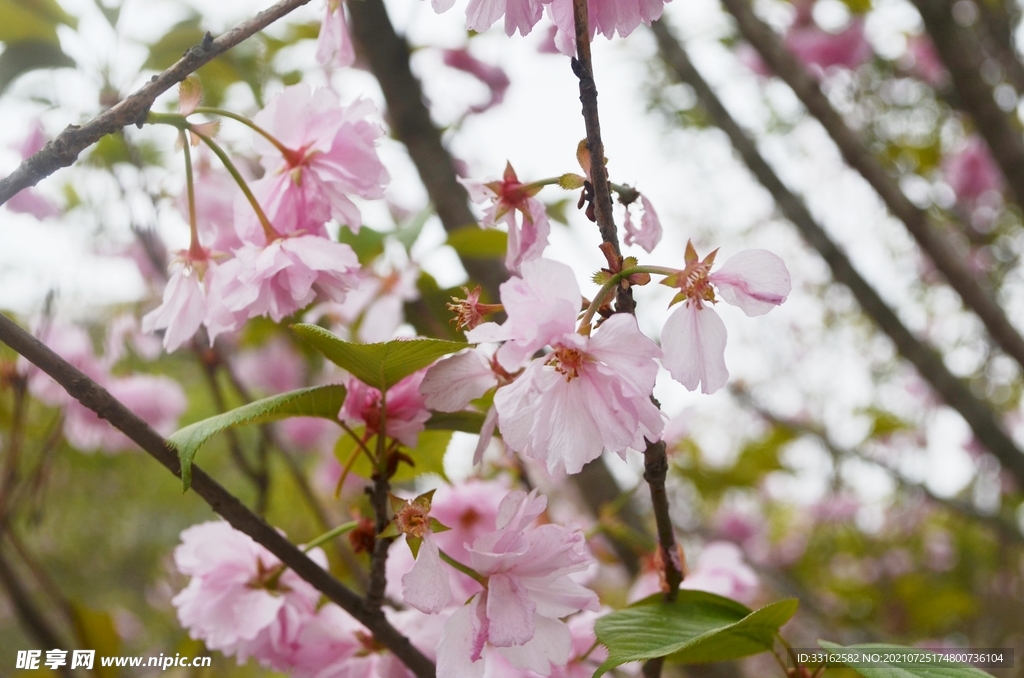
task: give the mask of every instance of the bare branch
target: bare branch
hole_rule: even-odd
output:
[[[203,41],[187,50],[180,60],[163,72],[155,76],[144,86],[97,117],[82,125],[70,125],[38,152],[24,161],[9,175],[0,181],[0,205],[25,188],[33,186],[59,169],[73,164],[81,152],[105,136],[133,124],[141,127],[155,99],[205,64],[299,7],[306,4],[311,0],[282,0],[271,7],[216,38],[207,33]]]
[[[662,58],[679,80],[690,85],[715,124],[726,133],[732,144],[756,178],[771,194],[780,210],[800,231],[811,246],[816,249],[828,265],[835,280],[848,287],[864,311],[893,342],[900,354],[915,366],[918,372],[946,402],[961,415],[972,429],[975,436],[1020,482],[1024,483],[1024,456],[997,421],[991,409],[972,394],[969,388],[949,371],[938,353],[911,333],[873,288],[856,270],[850,261],[814,219],[803,202],[787,188],[760,154],[755,144],[735,121],[690,61],[688,56],[663,19],[652,26]]]
[[[858,171],[880,196],[894,216],[901,220],[922,249],[931,259],[968,308],[980,318],[997,345],[1024,368],[1024,339],[1008,319],[1003,310],[967,267],[966,260],[932,225],[924,212],[916,207],[903,193],[895,179],[886,172],[872,153],[847,125],[822,92],[817,82],[807,71],[802,64],[784,45],[777,34],[754,14],[748,0],[723,0],[723,4],[736,19],[742,35],[758,52],[766,64],[790,86],[809,111],[824,127],[849,165]]]
[[[191,488],[234,528],[246,534],[265,547],[291,569],[369,629],[377,640],[393,653],[420,678],[434,678],[434,665],[381,615],[371,613],[357,594],[333,577],[199,468],[193,467]],[[180,477],[180,465],[176,453],[163,438],[102,387],[60,357],[20,327],[4,314],[0,314],[0,340],[39,368],[67,390],[70,395],[126,435],[176,476]]]

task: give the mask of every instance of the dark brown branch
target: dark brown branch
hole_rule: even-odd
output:
[[[978,37],[974,32],[957,24],[952,15],[951,4],[943,0],[912,0],[920,13],[938,54],[949,72],[957,92],[960,106],[974,118],[976,130],[984,138],[1007,179],[1010,191],[1018,205],[1024,205],[1024,142],[1019,128],[1012,123],[1009,116],[995,102],[992,86],[980,75],[986,56]]]
[[[1020,482],[1024,483],[1024,456],[997,421],[991,409],[973,395],[968,387],[947,369],[940,355],[932,348],[913,335],[867,281],[857,272],[850,261],[815,220],[803,202],[787,188],[760,154],[755,143],[734,120],[690,61],[685,51],[662,19],[652,27],[658,42],[661,57],[679,80],[690,85],[715,125],[724,131],[743,160],[760,183],[770,192],[781,211],[828,264],[834,279],[848,287],[863,310],[893,342],[901,355],[914,365],[919,373],[945,401],[965,419],[976,437]]]
[[[616,255],[621,256],[612,210],[611,192],[604,162],[604,151],[600,128],[596,83],[594,79],[591,55],[587,0],[573,0],[577,56],[572,62],[573,70],[579,80],[580,98],[587,136],[587,146],[590,154],[591,180],[594,190],[594,203],[596,216],[603,242],[611,245]],[[676,599],[683,576],[679,545],[676,541],[665,488],[668,469],[666,444],[662,441],[652,443],[648,441],[644,453],[645,467],[644,478],[650,490],[665,583],[665,600],[670,602]],[[631,290],[619,287],[616,312],[635,313],[635,305]],[[656,678],[662,673],[663,658],[657,658],[644,664],[644,676]]]
[[[784,45],[777,34],[754,14],[748,0],[723,0],[723,4],[736,19],[742,35],[758,52],[768,67],[788,84],[807,109],[824,127],[849,165],[859,172],[878,194],[895,217],[902,221],[915,240],[962,299],[966,307],[977,314],[998,346],[1024,368],[1024,339],[1008,319],[1003,310],[967,267],[965,258],[937,231],[924,212],[913,205],[900,188],[896,179],[887,173],[876,158],[831,105],[814,78]]]
[[[381,0],[361,0],[348,5],[352,18],[353,35],[380,84],[388,106],[388,115],[397,138],[406,146],[442,222],[448,232],[476,222],[468,203],[468,194],[457,180],[452,158],[441,142],[440,132],[433,123],[423,97],[421,85],[411,71],[409,61],[409,45],[395,31]],[[601,506],[614,502],[622,491],[604,464],[589,464],[573,478],[590,509],[598,517]],[[482,285],[491,299],[498,299],[498,286],[508,277],[504,267],[498,260],[464,259],[463,263],[470,276]],[[612,545],[621,562],[633,575],[639,571],[639,560],[631,546],[617,539],[610,538]],[[620,510],[619,517],[633,529],[643,533],[645,524],[629,503]]]
[[[193,467],[191,488],[236,529],[246,534],[265,547],[291,569],[369,629],[377,640],[393,653],[420,678],[435,677],[434,665],[398,631],[380,615],[371,613],[358,595],[328,573],[199,468]],[[39,368],[64,387],[71,396],[122,432],[176,476],[180,477],[180,465],[176,454],[164,439],[104,389],[21,328],[5,315],[0,314],[0,340]]]
[[[59,169],[73,164],[80,153],[103,137],[131,125],[142,126],[155,99],[211,60],[240,43],[310,0],[283,0],[215,39],[208,33],[202,42],[186,51],[182,58],[169,68],[151,79],[147,84],[97,117],[82,125],[70,125],[37,153],[27,159],[13,172],[0,182],[0,204],[4,203],[21,190],[34,185]]]
[[[459,182],[452,157],[442,144],[440,131],[433,123],[423,97],[422,88],[410,69],[408,43],[395,32],[382,0],[362,0],[346,4],[352,16],[351,29],[354,38],[380,84],[388,107],[388,118],[395,135],[406,146],[446,232],[477,224],[477,220],[468,204],[468,193]],[[498,287],[508,276],[503,264],[496,260],[464,259],[463,264],[471,278],[481,284],[492,300],[498,298]]]

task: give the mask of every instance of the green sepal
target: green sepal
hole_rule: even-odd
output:
[[[422,543],[422,538],[414,537],[411,535],[407,535],[407,543],[414,557],[414,558],[418,558],[418,552]]]

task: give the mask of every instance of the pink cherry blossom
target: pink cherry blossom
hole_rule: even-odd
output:
[[[650,254],[662,238],[662,227],[653,206],[645,196],[641,196],[640,200],[643,208],[643,214],[638,228],[633,222],[631,212],[627,207],[624,223],[624,241],[626,245],[638,244]]]
[[[492,203],[481,222],[486,226],[496,226],[499,222],[505,223],[508,229],[508,243],[505,265],[510,272],[518,274],[524,263],[539,258],[548,244],[550,225],[544,204],[534,197],[541,187],[521,183],[512,167],[508,163],[502,181],[480,182],[460,179],[475,203]]]
[[[599,33],[610,39],[617,33],[621,37],[626,37],[642,23],[649,26],[654,21],[661,17],[667,0],[588,0],[588,15],[591,41]],[[576,55],[575,27],[573,9],[573,0],[551,0],[548,4],[548,14],[557,28],[554,40],[558,50],[567,55]]]
[[[276,336],[257,348],[240,351],[234,360],[235,372],[240,382],[247,388],[266,395],[276,394],[301,388],[305,382],[307,366],[301,355],[287,339]]]
[[[597,596],[572,579],[571,575],[585,570],[592,562],[581,533],[553,524],[529,527],[546,508],[546,499],[533,493],[511,491],[500,504],[495,530],[478,537],[469,548],[470,566],[488,579],[488,586],[452,615],[446,624],[437,650],[439,678],[480,678],[484,670],[483,654],[486,644],[496,648],[513,666],[546,675],[551,674],[552,666],[564,665],[568,661],[572,647],[572,638],[568,628],[560,619],[583,609],[597,610]]]
[[[168,352],[174,352],[193,337],[207,317],[207,289],[209,276],[215,275],[211,269],[216,267],[216,263],[210,260],[206,251],[198,248],[198,256],[194,256],[188,251],[179,252],[171,264],[171,274],[164,291],[161,305],[148,313],[142,319],[142,330],[147,333],[163,330],[163,347]]]
[[[200,240],[212,252],[227,254],[242,245],[234,226],[234,217],[235,203],[241,196],[240,188],[234,179],[225,170],[213,167],[204,153],[194,164],[194,196],[197,228]],[[183,192],[175,203],[178,209],[187,219],[189,211],[187,192]],[[239,168],[245,177],[244,165]],[[251,210],[246,202],[246,207]]]
[[[503,69],[486,63],[472,56],[466,48],[444,50],[443,61],[448,66],[472,75],[487,87],[491,95],[487,102],[469,107],[468,113],[478,114],[486,111],[502,102],[510,84],[510,80]]]
[[[674,284],[682,289],[676,298],[682,301],[666,321],[662,331],[663,363],[674,379],[693,391],[699,384],[703,393],[712,394],[726,384],[729,375],[724,359],[727,332],[724,324],[709,304],[716,303],[715,288],[723,301],[740,307],[747,316],[762,315],[785,301],[791,289],[790,276],[782,260],[766,250],[747,250],[734,255],[717,273],[710,273],[716,251],[700,262],[692,246],[688,244],[686,254],[687,267],[675,276]]]
[[[10,198],[4,205],[8,209],[17,213],[29,214],[40,220],[58,216],[63,212],[58,206],[32,187],[23,189]],[[47,142],[47,137],[41,123],[37,120],[21,143],[15,146],[22,160],[27,159],[42,149]]]
[[[426,372],[421,370],[399,381],[388,390],[384,420],[385,434],[414,449],[420,432],[424,430],[426,421],[431,416],[424,404],[424,398],[420,391],[420,386]],[[361,425],[366,427],[366,431],[371,434],[379,433],[381,422],[381,394],[378,389],[371,387],[353,377],[348,380],[348,392],[339,417],[351,425]]]
[[[325,0],[325,12],[317,42],[317,48],[316,57],[319,64],[326,65],[334,65],[340,67],[351,66],[355,60],[355,49],[345,20],[343,4],[341,0]]]
[[[308,85],[299,84],[287,88],[272,99],[254,118],[254,122],[275,138],[280,146],[259,135],[254,138],[254,144],[266,171],[265,177],[251,184],[252,190],[278,233],[284,235],[301,232],[325,236],[324,223],[333,218],[355,231],[361,226],[361,215],[349,196],[373,199],[382,197],[388,174],[377,155],[375,145],[384,130],[367,119],[377,111],[371,101],[359,100],[348,106],[341,106],[336,95],[328,89],[311,90]],[[259,242],[262,229],[249,206],[239,200],[236,204],[236,227],[244,241]]]
[[[465,409],[472,400],[482,397],[485,393],[498,384],[498,379],[492,367],[491,361],[480,349],[473,349],[441,360],[428,369],[419,389],[425,398],[425,405],[428,409],[445,412],[455,412]]]
[[[341,300],[353,283],[353,274],[359,267],[358,258],[348,245],[312,235],[295,235],[276,239],[264,246],[249,243],[235,251],[235,257],[219,265],[211,277],[208,296],[212,301],[206,322],[211,341],[220,333],[237,329],[246,318],[267,316],[276,322],[310,304],[319,292],[331,299]]]
[[[644,449],[646,439],[657,440],[664,425],[660,413],[650,400],[657,373],[655,358],[661,356],[657,346],[639,331],[635,318],[626,314],[618,314],[606,320],[592,339],[570,332],[555,342],[551,356],[533,361],[513,383],[497,390],[494,401],[498,416],[498,427],[506,444],[512,449],[546,463],[549,472],[577,473],[606,449],[621,454],[628,448]]]
[[[193,526],[182,532],[182,542],[174,552],[176,569],[192,578],[189,583],[173,600],[181,624],[188,629],[192,638],[204,641],[207,647],[235,656],[241,665],[250,657],[255,657],[264,665],[279,670],[287,670],[298,647],[298,640],[306,622],[315,615],[320,593],[290,569],[283,569],[279,560],[263,547],[221,520]],[[315,549],[308,554],[324,568],[328,562],[321,549]]]
[[[946,157],[942,164],[942,171],[945,179],[956,195],[959,201],[969,204],[975,202],[987,193],[1001,190],[1003,186],[1002,175],[984,141],[978,136],[972,136],[961,150]]]
[[[507,35],[511,36],[518,30],[521,35],[528,35],[540,19],[542,12],[542,5],[540,0],[470,0],[467,10],[467,28],[474,31],[483,32],[490,28],[492,24],[503,16],[505,17],[504,27]]]
[[[681,584],[681,588],[711,592],[749,604],[757,597],[759,589],[759,579],[756,574],[744,561],[741,549],[731,542],[711,542],[706,545],[701,552],[696,564]]]
[[[845,29],[838,33],[830,33],[820,28],[808,17],[806,22],[799,22],[792,27],[786,35],[785,42],[791,51],[805,64],[825,70],[835,67],[855,69],[869,59],[872,53],[871,48],[864,35],[864,21],[859,18],[854,18]]]

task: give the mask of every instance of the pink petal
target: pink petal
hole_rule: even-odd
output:
[[[564,666],[569,660],[572,647],[572,636],[566,624],[557,619],[553,619],[537,615],[535,619],[536,632],[531,640],[524,644],[510,647],[499,647],[498,651],[515,667],[522,670],[527,670],[543,675],[551,675],[551,666]],[[587,670],[585,675],[592,673]]]
[[[471,603],[458,609],[447,621],[442,632],[441,639],[437,646],[437,677],[442,678],[483,678],[485,662],[479,659],[483,648],[482,643],[477,643],[479,624],[475,611],[479,598]]]
[[[327,0],[325,12],[317,42],[316,60],[323,65],[332,64],[341,67],[351,66],[355,59],[355,50],[346,25],[344,14],[344,8],[340,1]]]
[[[524,644],[533,638],[535,632],[534,615],[537,606],[530,598],[526,589],[518,578],[501,574],[494,574],[489,579],[486,609],[489,622],[489,641],[498,648]]]
[[[783,261],[776,255],[766,250],[753,249],[740,252],[732,257],[716,272],[708,276],[708,280],[713,283],[724,301],[739,307],[749,316],[763,315],[785,301],[792,287],[789,273]]]
[[[478,350],[472,350],[442,360],[429,368],[420,386],[420,390],[425,398],[425,405],[428,409],[446,412],[455,412],[464,409],[473,400],[482,396],[497,384],[497,379],[486,356]]]
[[[406,603],[428,614],[436,614],[450,603],[452,595],[447,571],[440,558],[438,547],[432,535],[428,534],[423,541],[417,558],[411,570],[402,577],[403,597]]]
[[[708,307],[700,308],[689,302],[683,302],[670,316],[663,327],[662,336],[663,363],[674,379],[693,391],[700,382],[702,392],[709,395],[727,384],[728,374],[724,359],[724,353],[727,336],[725,325],[714,310]]]

